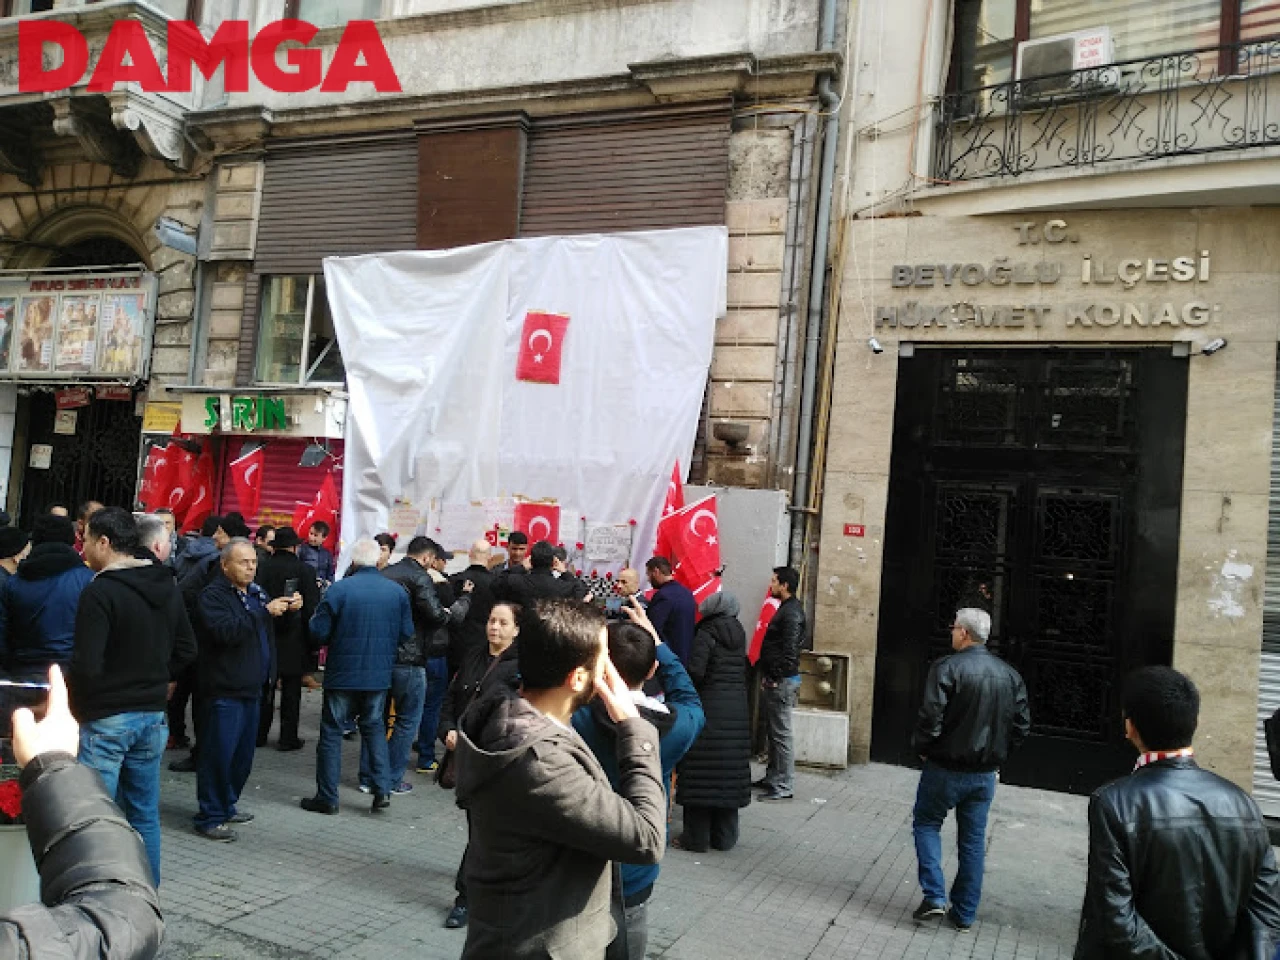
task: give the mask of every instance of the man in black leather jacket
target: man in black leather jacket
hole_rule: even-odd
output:
[[[70,712],[65,684],[56,666],[50,672],[51,689],[46,717],[37,724],[28,709],[15,711],[13,747],[22,771],[23,813],[33,854],[41,872],[41,903],[20,907],[0,916],[0,957],[58,960],[148,960],[158,953],[164,926],[148,860],[141,840],[103,789],[96,772],[76,762],[78,727]]]
[[[392,677],[391,698],[395,705],[395,716],[388,746],[393,792],[407,792],[411,787],[404,779],[412,746],[419,733],[428,691],[427,663],[429,659],[447,657],[448,634],[447,627],[452,618],[464,616],[470,603],[470,584],[463,584],[464,595],[451,609],[441,604],[435,583],[428,569],[435,557],[432,541],[425,537],[416,537],[409,543],[405,558],[383,570],[383,575],[401,585],[408,592],[415,630],[414,636],[400,642]],[[361,765],[361,783],[371,782],[371,770],[366,752],[362,746]]]
[[[1133,672],[1126,681],[1122,700],[1126,737],[1141,754],[1132,773],[1097,790],[1091,798],[1088,877],[1075,956],[1079,960],[1140,957],[1167,960],[1271,960],[1280,937],[1280,877],[1260,812],[1250,797],[1236,785],[1195,765],[1191,745],[1198,718],[1199,693],[1188,678],[1169,667],[1145,667]]]
[[[917,922],[945,915],[952,926],[961,931],[971,928],[980,902],[984,866],[986,824],[1001,765],[1030,732],[1030,716],[1025,685],[1019,673],[986,649],[992,619],[985,610],[965,607],[957,612],[952,628],[952,647],[956,652],[935,662],[930,669],[912,743],[924,762],[913,813],[913,829],[923,901],[913,915]],[[940,831],[948,812],[956,810],[958,867],[947,910]]]
[[[762,641],[758,664],[761,677],[761,702],[767,725],[769,761],[766,775],[752,785],[765,792],[758,798],[763,801],[791,800],[794,787],[794,763],[792,715],[797,702],[800,683],[799,655],[806,637],[806,619],[802,605],[795,596],[799,583],[799,573],[789,566],[774,569],[770,587],[771,595],[782,602],[770,622]]]

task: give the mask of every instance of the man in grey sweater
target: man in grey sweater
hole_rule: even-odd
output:
[[[611,861],[652,864],[662,859],[667,831],[657,732],[640,714],[626,685],[608,658],[605,619],[589,605],[554,599],[521,614],[519,640],[520,693],[504,688],[474,703],[462,718],[456,757],[458,804],[469,813],[470,841],[465,867],[471,918],[463,958],[600,960],[617,930],[610,915]],[[615,725],[619,780],[616,794],[596,758],[571,726],[572,712],[599,695]]]

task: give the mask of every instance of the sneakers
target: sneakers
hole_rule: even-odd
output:
[[[228,819],[227,823],[232,824],[245,824],[253,822],[255,818],[255,814],[248,812],[238,812]]]
[[[406,782],[401,782],[392,789],[392,794],[401,795],[411,793],[414,789],[413,784]]]
[[[371,812],[377,812],[385,809],[389,807],[391,803],[390,795],[386,794],[374,794],[374,798],[371,807]]]
[[[416,768],[416,772],[422,774],[433,774],[437,771],[439,764],[435,758],[431,758],[429,761],[419,760]]]
[[[466,926],[468,919],[468,907],[464,905],[455,905],[451,910],[444,924],[445,928],[452,929],[458,929]]]
[[[368,795],[373,792],[373,788],[367,783],[359,783],[358,788],[359,792]]]
[[[912,914],[913,920],[917,922],[940,918],[947,912],[945,904],[939,903],[924,899]]]
[[[958,932],[964,933],[970,931],[972,924],[961,921],[953,909],[949,909],[946,913],[946,919],[951,926]]]
[[[762,794],[756,799],[761,802],[778,801],[792,800],[794,796],[792,792],[784,791],[774,788]]]
[[[327,815],[337,815],[339,811],[338,805],[330,805],[322,801],[317,797],[308,797],[302,799],[300,803],[301,808],[307,811]]]
[[[219,824],[211,827],[204,827],[196,826],[193,831],[198,835],[212,841],[224,843],[234,842],[238,837],[233,830],[225,824]]]

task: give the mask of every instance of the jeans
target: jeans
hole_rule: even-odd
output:
[[[951,891],[951,908],[962,923],[970,925],[974,921],[980,900],[985,858],[985,834],[990,806],[995,795],[997,776],[995,772],[965,772],[949,770],[927,762],[920,778],[913,815],[913,832],[917,856],[919,881],[925,899],[936,904],[946,904],[945,880],[942,865],[941,826],[950,810],[955,809],[958,832],[958,870]]]
[[[426,666],[427,688],[416,746],[420,764],[429,763],[435,756],[435,743],[442,704],[450,682],[447,657],[429,658]]]
[[[337,787],[341,772],[342,735],[352,718],[357,717],[363,748],[369,751],[371,785],[377,794],[388,795],[391,791],[387,746],[383,716],[386,691],[329,690],[325,689],[317,753],[317,799],[330,806],[338,806]]]
[[[426,671],[423,667],[396,665],[393,670],[390,694],[395,710],[392,728],[387,744],[390,783],[393,788],[403,780],[408,764],[413,739],[418,733],[427,687]],[[369,750],[362,740],[360,759],[360,783],[372,785],[373,781]]]
[[[200,747],[197,759],[197,798],[200,809],[194,821],[198,829],[208,829],[225,823],[237,813],[236,805],[251,772],[255,750],[260,704],[260,698],[217,698],[202,698],[204,717],[200,732]]]
[[[769,762],[764,780],[773,790],[788,794],[794,791],[794,760],[792,722],[792,712],[797,703],[800,681],[797,676],[778,681],[777,686],[761,688],[762,705],[766,720],[769,749]]]
[[[627,908],[615,897],[611,904],[611,914],[617,927],[617,935],[606,951],[605,960],[644,960],[647,947],[647,901]]]
[[[720,808],[684,805],[683,810],[683,833],[680,839],[685,849],[692,852],[706,852],[709,848],[719,851],[732,850],[739,838],[739,810],[735,808]]]
[[[168,729],[165,711],[124,713],[86,722],[80,726],[79,762],[97,771],[109,796],[115,798],[130,824],[142,837],[156,884],[160,882],[161,841],[159,815],[160,769],[168,737]]]

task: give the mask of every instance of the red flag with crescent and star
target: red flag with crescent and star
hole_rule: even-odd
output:
[[[340,509],[340,500],[332,473],[328,473],[324,478],[313,500],[309,502],[297,501],[293,516],[293,525],[296,533],[305,540],[313,524],[318,521],[323,521],[328,525],[330,532],[323,545],[332,552],[337,549],[339,534],[338,514]]]
[[[684,507],[684,493],[678,459],[673,468],[672,476],[669,482],[661,514],[662,519],[668,516]],[[663,527],[659,524],[655,542],[654,554],[660,556],[669,556],[670,544],[666,543],[663,536]]]
[[[761,652],[762,642],[770,622],[782,602],[767,591],[748,649],[748,661],[754,665],[758,660]]]
[[[547,384],[560,384],[563,345],[570,318],[566,315],[537,312],[528,312],[525,317],[516,369],[516,380]]]
[[[248,517],[257,517],[260,504],[265,460],[265,446],[261,446],[231,462],[228,467],[233,483],[241,513]]]
[[[194,496],[194,471],[198,455],[190,450],[184,443],[171,441],[168,448],[168,468],[171,481],[167,498],[167,506],[173,511],[176,523],[181,526]]]
[[[559,537],[560,507],[554,504],[520,502],[515,505],[513,529],[524,532],[532,544],[544,540],[553,544],[557,543]]]
[[[149,511],[168,504],[169,495],[174,483],[174,462],[170,456],[170,446],[153,445],[148,452],[138,499]]]
[[[198,530],[213,512],[214,498],[214,464],[212,455],[206,447],[196,460],[191,475],[191,494],[182,521],[182,532]]]
[[[701,589],[714,577],[721,566],[716,496],[712,495],[676,511],[659,521],[658,541],[668,547],[665,554],[671,562],[676,579],[692,590]]]

